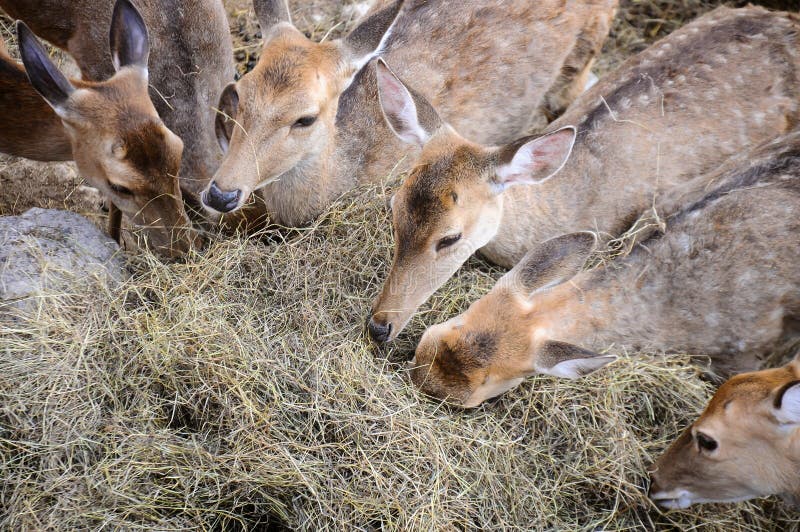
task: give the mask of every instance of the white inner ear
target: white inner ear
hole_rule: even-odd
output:
[[[561,378],[575,379],[582,377],[591,373],[614,361],[618,357],[611,355],[601,356],[589,358],[579,358],[563,361],[549,368],[537,367],[536,369],[541,373]]]
[[[416,105],[410,93],[406,88],[393,74],[378,67],[379,85],[379,98],[383,111],[386,115],[389,126],[400,139],[407,143],[422,146],[428,141],[429,135],[419,124]]]
[[[497,180],[493,183],[494,193],[499,193],[511,186],[519,184],[539,184],[543,183],[558,173],[565,165],[573,149],[576,137],[574,127],[569,126],[547,135],[532,140],[520,147],[515,154],[510,163],[498,166],[495,170]],[[552,137],[564,135],[567,130],[573,134],[567,150],[560,150],[548,144],[559,141]],[[545,171],[550,167],[551,171]]]
[[[800,424],[800,384],[795,384],[785,391],[781,403],[781,407],[777,414],[778,419],[781,423],[792,424]]]

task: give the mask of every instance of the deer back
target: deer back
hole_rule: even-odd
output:
[[[752,7],[740,9],[720,8],[675,32],[632,59],[580,97],[564,115],[552,125],[553,129],[569,124],[577,126],[578,136],[572,155],[558,176],[538,186],[510,188],[504,195],[504,217],[497,237],[482,251],[497,263],[511,266],[535,243],[565,231],[590,229],[614,236],[624,230],[646,206],[658,205],[661,192],[710,171],[731,155],[787,132],[797,122],[800,105],[800,21],[797,16]]]

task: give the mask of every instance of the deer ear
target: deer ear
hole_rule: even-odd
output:
[[[283,22],[292,24],[290,13],[287,0],[254,0],[253,3],[255,13],[261,27],[263,36],[274,26]]]
[[[546,341],[537,354],[535,369],[540,373],[557,377],[573,379],[585,376],[601,368],[617,359],[615,355],[601,355],[568,343],[555,341]]]
[[[546,135],[534,138],[528,137],[519,140],[501,149],[498,153],[499,161],[495,169],[495,174],[491,180],[496,193],[500,193],[511,186],[521,184],[541,184],[559,171],[565,164],[573,148],[576,136],[576,128],[569,126]]]
[[[376,64],[376,71],[379,99],[382,111],[389,126],[398,137],[406,143],[423,146],[428,140],[442,125],[441,118],[429,102],[422,96],[406,87],[403,83],[391,70],[382,59],[377,59]]]
[[[342,50],[352,67],[358,71],[373,58],[381,54],[387,42],[391,35],[393,26],[404,4],[404,0],[395,0],[392,4],[369,16],[347,35],[342,41]]]
[[[595,234],[588,232],[579,232],[564,235],[550,239],[530,250],[523,258],[504,278],[504,283],[509,283],[512,289],[525,297],[529,297],[538,291],[553,287],[570,279],[580,272],[588,258],[595,249],[597,240]]]
[[[127,0],[117,0],[113,10],[110,34],[110,45],[114,67],[117,71],[126,66],[135,66],[147,72],[149,52],[149,44],[147,27],[139,11]]]
[[[774,400],[774,405],[776,413],[776,418],[782,423],[794,425],[800,424],[800,380],[796,380],[788,383],[778,390]]]
[[[238,111],[239,99],[236,83],[231,81],[224,89],[220,97],[215,122],[215,130],[218,142],[223,153],[227,153],[235,122]]]
[[[44,48],[29,28],[19,20],[16,25],[19,51],[30,82],[35,89],[54,110],[60,117],[65,118],[67,114],[66,107],[69,98],[76,89],[60,71],[50,59]]]

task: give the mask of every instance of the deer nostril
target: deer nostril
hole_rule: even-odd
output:
[[[380,323],[373,317],[369,319],[368,328],[369,333],[372,340],[378,343],[384,343],[389,340],[393,325]]]
[[[226,213],[235,209],[238,205],[242,194],[241,190],[225,191],[219,188],[215,181],[212,181],[207,191],[202,194],[202,200],[205,205],[219,212]]]

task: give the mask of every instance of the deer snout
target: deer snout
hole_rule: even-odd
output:
[[[224,191],[218,187],[215,181],[211,181],[208,189],[202,195],[202,201],[204,205],[221,213],[227,213],[235,210],[238,206],[242,195],[242,191],[238,189],[231,191]]]
[[[368,329],[371,339],[377,343],[384,343],[390,340],[392,329],[392,324],[383,322],[384,321],[372,315],[368,321]]]

